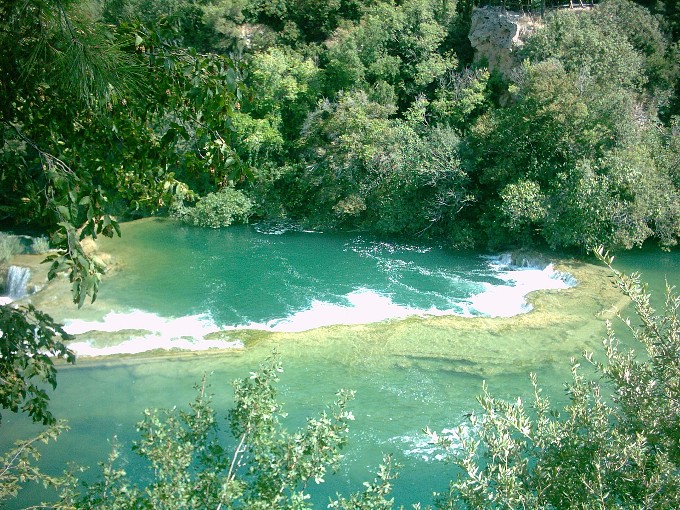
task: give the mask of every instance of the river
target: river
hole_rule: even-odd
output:
[[[111,254],[112,274],[105,279],[97,302],[79,311],[72,306],[35,299],[79,336],[74,346],[82,355],[75,367],[60,365],[59,384],[50,404],[55,416],[68,419],[71,430],[43,449],[42,466],[51,473],[60,471],[67,461],[93,467],[108,454],[113,437],[123,445],[123,462],[132,474],[140,467],[128,444],[136,438],[135,425],[145,408],[183,406],[195,396],[193,386],[207,373],[220,417],[230,408],[231,381],[248,373],[276,349],[285,365],[279,388],[291,428],[325,408],[340,387],[357,391],[351,406],[354,416],[342,470],[311,491],[317,508],[324,508],[329,496],[361,489],[361,482],[371,479],[384,453],[392,453],[401,467],[394,494],[396,504],[431,503],[433,491],[445,491],[455,471],[427,441],[422,429],[444,430],[464,424],[485,380],[492,393],[505,398],[530,394],[529,372],[535,372],[546,393],[560,403],[564,397],[562,384],[569,376],[569,359],[586,349],[598,351],[606,318],[613,318],[613,305],[624,306],[626,301],[612,288],[608,270],[596,264],[561,258],[554,267],[521,267],[520,256],[512,265],[509,258],[373,239],[365,235],[307,232],[281,225],[245,226],[213,231],[184,227],[170,221],[150,219],[123,225],[123,240],[100,241],[100,251]],[[640,250],[620,255],[617,267],[627,271],[639,268],[654,290],[658,304],[664,279],[677,284],[680,254]],[[38,429],[23,418],[3,412],[1,447]],[[45,495],[37,488],[29,488],[8,508],[20,508]],[[129,354],[151,348],[156,351]]]

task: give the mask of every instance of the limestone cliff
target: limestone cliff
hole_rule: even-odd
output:
[[[471,20],[471,28],[468,37],[475,52],[475,63],[483,60],[487,61],[489,70],[496,70],[507,78],[512,69],[519,63],[518,53],[528,36],[541,26],[540,17],[514,12],[506,11],[499,7],[486,6],[474,9]]]

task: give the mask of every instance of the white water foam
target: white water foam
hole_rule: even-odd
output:
[[[489,271],[504,283],[499,285],[484,283],[484,291],[469,298],[467,303],[458,303],[458,310],[420,309],[394,303],[390,296],[365,288],[353,291],[344,296],[345,304],[339,304],[316,300],[306,309],[296,311],[288,316],[262,323],[255,322],[219,327],[208,314],[194,315],[177,318],[166,318],[156,314],[137,310],[127,313],[110,312],[100,321],[91,322],[79,320],[66,321],[65,329],[68,333],[81,335],[85,340],[72,343],[70,347],[79,355],[90,356],[141,352],[158,349],[202,350],[216,348],[244,347],[240,341],[205,340],[205,336],[213,332],[252,329],[276,332],[300,332],[325,326],[363,324],[413,316],[440,316],[445,315],[507,317],[528,312],[531,308],[525,299],[530,292],[547,289],[565,289],[575,285],[573,277],[554,270],[552,263],[543,268],[529,265],[513,266],[509,256],[489,258]],[[145,332],[113,346],[98,347],[94,341],[87,341],[85,333],[90,331],[121,332],[139,330]]]
[[[489,266],[496,277],[504,281],[503,285],[484,284],[485,290],[471,297],[469,301],[471,309],[480,314],[491,317],[509,317],[528,312],[533,308],[526,301],[526,296],[532,292],[540,290],[563,290],[575,286],[576,282],[573,276],[555,270],[553,264],[543,267],[525,262],[520,266],[512,265],[512,257],[508,255],[502,255],[497,257],[489,258]]]
[[[87,341],[72,342],[67,346],[80,357],[117,355],[126,354],[137,354],[150,351],[159,350],[203,351],[213,349],[243,348],[243,343],[239,341],[203,340],[181,339],[168,339],[153,335],[147,335],[127,340],[114,346],[102,347],[98,347]]]
[[[447,428],[440,431],[437,436],[449,442],[449,447],[447,448],[435,443],[432,436],[423,431],[394,437],[389,440],[390,443],[398,445],[401,449],[404,455],[411,457],[417,457],[426,462],[446,460],[452,452],[458,451],[462,448],[461,439],[470,437],[470,426],[466,424],[462,424],[456,428]]]
[[[102,356],[116,354],[135,354],[152,350],[170,350],[174,349],[192,351],[198,351],[212,349],[243,348],[243,343],[238,340],[207,340],[204,336],[222,330],[206,315],[194,315],[177,318],[165,318],[152,313],[135,310],[128,313],[111,312],[105,315],[102,321],[66,320],[64,329],[67,333],[81,336],[80,340],[68,345],[78,356]],[[130,330],[131,337],[115,345],[105,346],[97,346],[95,341],[87,338],[87,333],[96,332],[122,332]],[[135,335],[132,331],[140,331]]]
[[[415,315],[432,314],[442,314],[447,312],[440,312],[434,309],[426,310],[421,310],[397,304],[389,297],[368,289],[359,289],[344,296],[348,305],[336,304],[314,300],[308,309],[298,311],[287,317],[270,321],[266,323],[251,323],[245,326],[247,328],[283,332],[301,332],[325,326],[341,324],[345,325],[362,324],[402,318]]]
[[[341,324],[362,324],[417,315],[444,315],[452,312],[433,309],[421,310],[396,304],[388,297],[365,288],[346,294],[347,305],[336,304],[315,300],[308,309],[296,312],[287,317],[266,322],[218,327],[207,314],[173,318],[165,318],[156,314],[137,310],[126,313],[112,312],[105,315],[101,321],[66,320],[64,328],[67,333],[81,336],[78,341],[70,343],[69,347],[79,356],[92,356],[118,354],[132,354],[159,349],[205,350],[216,348],[242,348],[243,344],[239,341],[206,340],[205,336],[214,332],[250,329],[277,332],[300,332],[325,326]],[[87,340],[87,333],[105,332],[112,333],[129,331],[132,337],[120,343],[110,346],[97,346],[95,340]],[[141,332],[135,336],[134,331]]]
[[[368,256],[379,256],[386,252],[391,254],[405,252],[413,252],[422,254],[430,252],[432,248],[427,246],[423,246],[400,243],[366,240],[359,236],[353,242],[345,244],[345,248],[357,253]]]
[[[305,229],[300,225],[290,221],[282,220],[280,221],[267,221],[258,223],[253,226],[258,233],[268,235],[282,235],[291,232],[316,233],[324,233],[317,230],[311,230]]]

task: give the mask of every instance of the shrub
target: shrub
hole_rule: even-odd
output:
[[[629,277],[614,271],[618,288],[633,301],[639,326],[626,319],[622,320],[633,338],[645,348],[642,356],[621,347],[610,323],[604,340],[605,360],[597,361],[590,352],[584,354],[585,362],[594,369],[596,377],[587,377],[577,361],[572,359],[572,380],[566,385],[569,404],[558,412],[543,395],[533,375],[534,397],[528,402],[507,402],[493,397],[486,389],[479,399],[484,413],[470,415],[471,429],[459,429],[458,438],[462,447],[454,462],[463,469],[464,474],[451,483],[450,491],[438,501],[439,508],[608,508],[680,508],[680,342],[679,297],[668,290],[664,313],[657,315],[650,305],[649,296],[636,273]],[[600,251],[599,256],[611,269],[611,259]],[[451,446],[452,439],[442,440],[431,434],[442,445]]]
[[[259,370],[234,383],[234,407],[228,412],[227,421],[234,440],[228,447],[219,431],[220,422],[213,408],[204,377],[195,400],[188,410],[146,410],[138,428],[141,436],[132,449],[135,453],[146,460],[150,483],[141,488],[136,478],[128,475],[116,460],[119,455],[117,447],[102,468],[101,481],[90,485],[78,483],[75,479],[67,480],[58,508],[98,508],[102,509],[143,508],[308,509],[308,487],[313,483],[322,483],[327,473],[337,468],[342,457],[341,452],[347,441],[348,423],[354,419],[346,404],[354,397],[352,392],[340,390],[334,403],[298,430],[289,431],[281,421],[285,414],[277,399],[276,385],[282,369],[277,357],[272,357],[260,366]]]
[[[253,203],[242,191],[227,187],[215,193],[210,193],[199,200],[193,208],[177,207],[173,213],[175,217],[187,223],[197,226],[215,228],[226,227],[234,223],[246,223],[252,213]]]
[[[0,233],[0,264],[8,262],[13,256],[22,252],[22,248],[20,240],[18,237],[8,234],[4,233]]]
[[[33,238],[31,248],[32,253],[37,254],[42,254],[47,253],[50,249],[49,239],[44,236],[40,236],[42,237]]]

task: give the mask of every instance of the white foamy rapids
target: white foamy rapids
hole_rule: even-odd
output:
[[[101,321],[67,320],[64,327],[67,333],[81,337],[68,345],[79,356],[102,356],[114,354],[134,354],[157,349],[205,350],[216,348],[243,348],[242,341],[206,340],[205,335],[221,331],[235,331],[245,329],[253,329],[276,332],[299,332],[326,326],[341,324],[362,324],[417,315],[445,315],[452,311],[420,310],[396,304],[388,297],[367,289],[362,289],[346,294],[347,305],[334,304],[320,301],[313,301],[309,308],[294,313],[287,317],[262,323],[252,323],[218,327],[207,314],[189,316],[177,318],[165,318],[156,314],[137,310],[126,313],[109,312]],[[86,338],[88,333],[101,337],[97,332],[129,334],[130,338],[114,345],[100,346],[95,340]]]
[[[238,340],[206,340],[204,336],[221,330],[207,315],[194,315],[177,318],[165,318],[155,314],[136,310],[128,313],[111,312],[105,315],[102,321],[66,320],[64,329],[67,333],[80,336],[79,340],[68,345],[79,356],[101,356],[117,354],[135,354],[152,350],[176,350],[196,351],[212,349],[243,348],[243,343]],[[102,332],[114,333],[130,331],[130,338],[114,345],[99,346],[95,341],[87,338],[87,333]]]
[[[544,289],[565,289],[576,284],[571,276],[555,271],[551,264],[544,268],[522,267],[508,267],[499,259],[491,259],[489,265],[495,276],[505,283],[497,285],[484,284],[486,290],[471,297],[466,302],[454,304],[458,309],[441,310],[436,308],[422,309],[397,304],[387,295],[368,289],[358,289],[344,296],[345,303],[340,304],[314,300],[307,309],[295,311],[288,316],[264,322],[254,322],[221,327],[215,324],[207,314],[168,319],[150,312],[108,313],[102,321],[67,320],[65,330],[70,334],[81,335],[80,340],[69,345],[78,355],[90,356],[141,352],[159,349],[203,350],[215,348],[244,347],[240,341],[218,340],[207,340],[205,336],[214,332],[250,329],[277,332],[300,332],[331,325],[365,324],[393,319],[401,319],[411,316],[435,316],[449,315],[506,317],[527,312],[531,309],[524,299],[531,292]],[[129,338],[115,345],[98,346],[94,338],[88,340],[86,332],[129,333]]]
[[[432,437],[423,431],[391,438],[389,442],[397,445],[401,448],[404,455],[411,457],[417,457],[426,462],[444,460],[453,452],[460,450],[461,446],[461,437],[466,438],[470,435],[470,429],[468,425],[464,424],[454,429],[450,428],[441,430],[437,435],[451,444],[446,448],[434,442]]]
[[[471,308],[481,314],[493,317],[509,317],[530,311],[532,307],[526,302],[525,298],[529,293],[540,290],[563,290],[576,285],[576,280],[570,275],[555,270],[553,264],[549,264],[543,268],[527,264],[520,267],[511,265],[512,260],[509,255],[490,258],[489,266],[495,272],[495,276],[505,282],[503,285],[484,284],[485,290],[469,299]]]
[[[270,321],[266,323],[251,323],[243,327],[254,329],[283,332],[298,332],[310,330],[320,327],[340,324],[347,325],[379,322],[390,319],[397,319],[417,315],[439,315],[450,314],[452,311],[442,311],[434,309],[422,310],[397,304],[389,297],[367,289],[360,289],[345,295],[348,305],[336,304],[314,300],[308,309],[296,312],[287,317]]]

